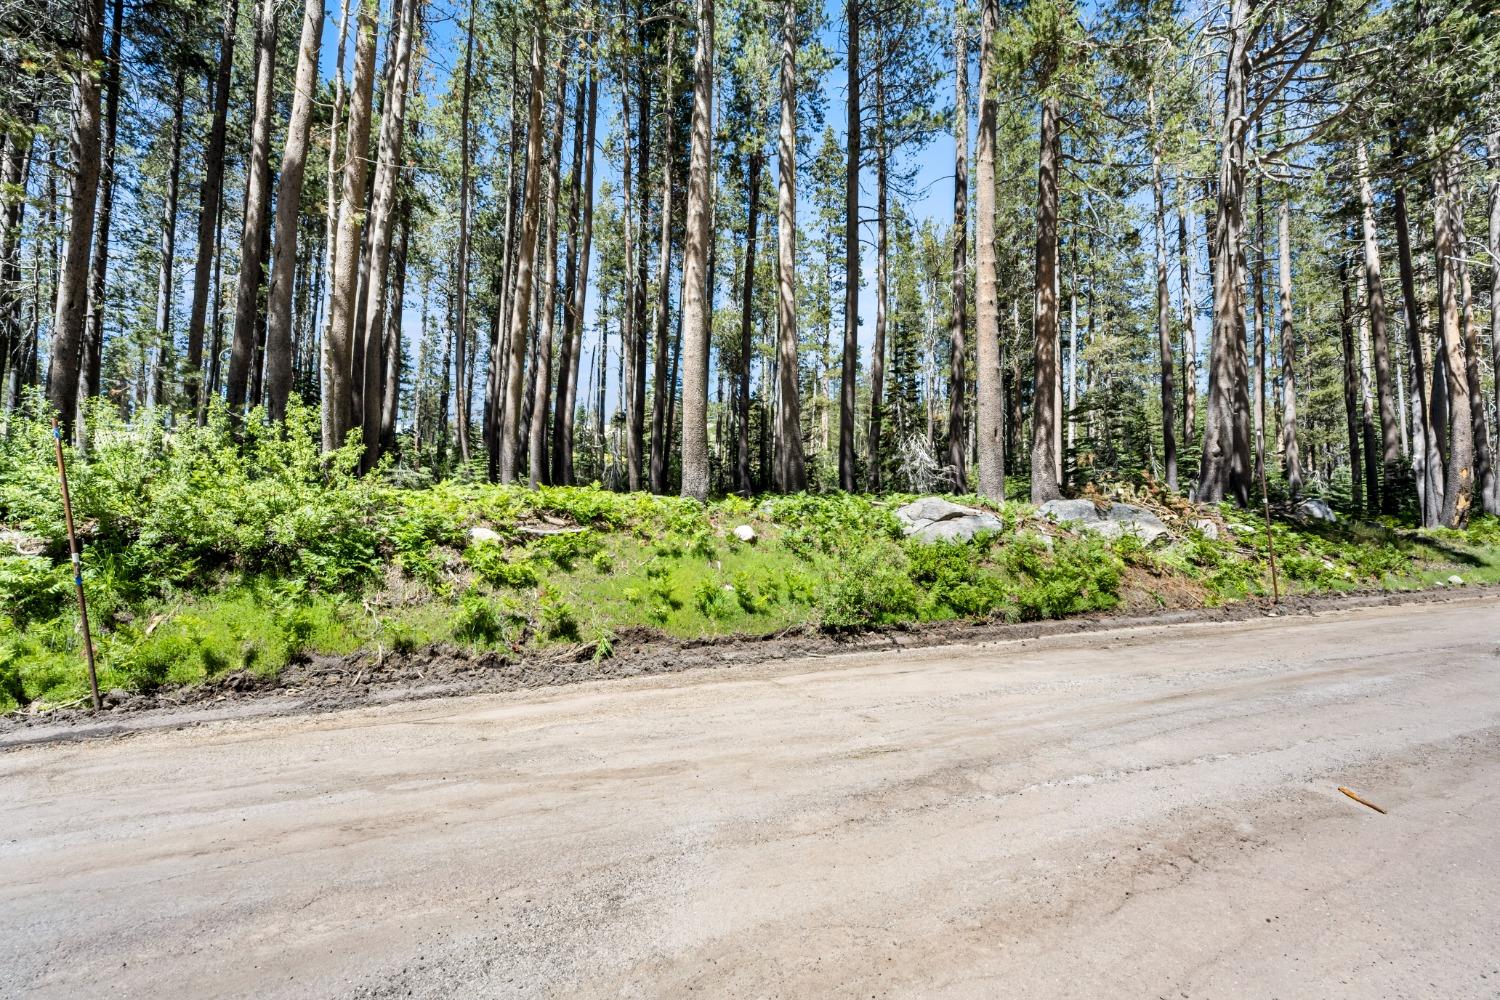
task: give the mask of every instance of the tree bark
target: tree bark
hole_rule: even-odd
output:
[[[867,440],[868,458],[867,480],[872,494],[881,491],[881,436],[885,389],[884,376],[889,306],[889,255],[888,150],[885,132],[885,104],[884,67],[887,54],[884,48],[884,25],[877,20],[874,77],[875,105],[876,225],[876,311],[870,373],[870,404]]]
[[[105,64],[105,88],[103,114],[103,160],[98,193],[98,213],[89,274],[88,308],[81,348],[78,413],[75,428],[75,443],[80,450],[86,448],[88,441],[84,422],[86,401],[101,394],[102,360],[108,269],[115,183],[116,141],[118,131],[123,9],[123,0],[115,0],[112,9],[109,50]]]
[[[746,241],[741,298],[740,355],[736,391],[737,414],[736,419],[736,433],[737,445],[735,487],[742,495],[749,496],[753,491],[750,469],[750,371],[751,367],[754,279],[759,221],[759,194],[763,156],[762,151],[756,147],[747,155],[746,182],[748,203]]]
[[[171,357],[175,264],[176,228],[180,188],[182,142],[185,113],[185,74],[180,68],[175,77],[168,175],[161,220],[155,327],[148,353],[144,403],[149,410],[161,405],[165,381],[164,373]]]
[[[980,494],[996,502],[1005,500],[1004,465],[1005,452],[998,288],[998,261],[995,243],[996,187],[997,98],[994,79],[995,39],[999,17],[999,0],[981,0],[979,121],[977,135],[976,208],[976,444]],[[1046,397],[1051,398],[1050,385]]]
[[[1058,475],[1056,385],[1058,374],[1059,321],[1057,287],[1058,170],[1059,166],[1059,108],[1056,96],[1047,96],[1042,99],[1038,180],[1037,233],[1035,257],[1034,380],[1032,416],[1033,432],[1031,455],[1031,501],[1038,504],[1061,497],[1061,488]]]
[[[188,401],[201,423],[206,402],[203,390],[203,352],[209,300],[212,287],[216,284],[214,262],[222,203],[222,192],[228,109],[235,43],[238,0],[226,0],[221,33],[219,62],[213,84],[213,119],[207,144],[203,152],[204,175],[200,191],[199,220],[193,292],[190,306],[186,369],[184,373],[184,390]]]
[[[532,32],[525,183],[520,239],[517,251],[516,283],[511,309],[499,457],[498,479],[503,483],[515,482],[519,474],[522,400],[524,389],[524,360],[532,306],[535,256],[539,225],[540,175],[542,156],[541,110],[544,84],[548,24],[542,21],[534,25]]]
[[[1394,515],[1398,507],[1397,483],[1400,476],[1401,452],[1387,331],[1387,315],[1382,284],[1380,255],[1367,153],[1363,141],[1355,144],[1362,217],[1363,255],[1377,395],[1379,401],[1382,448],[1381,510],[1383,514]]]
[[[382,367],[383,385],[381,393],[382,407],[379,433],[382,453],[388,453],[396,449],[403,352],[402,347],[403,317],[408,260],[411,207],[409,195],[403,191],[399,210],[400,220],[399,234],[393,253],[390,305],[384,338],[385,359]],[[420,329],[425,333],[425,322]]]
[[[859,183],[861,152],[860,83],[859,72],[860,0],[845,0],[848,42],[846,107],[847,113],[847,151],[845,185],[845,310],[840,395],[840,440],[839,473],[840,488],[848,492],[856,491],[855,419],[858,357],[858,303],[860,279],[859,212]]]
[[[1458,242],[1454,215],[1458,210],[1456,194],[1453,190],[1452,167],[1453,150],[1447,149],[1440,154],[1433,173],[1434,235],[1438,270],[1441,347],[1445,372],[1450,428],[1441,523],[1449,527],[1462,527],[1467,523],[1474,480],[1474,429],[1471,414],[1467,359],[1459,315],[1460,259],[1462,249]]]
[[[254,351],[258,298],[262,275],[261,251],[270,195],[270,138],[274,98],[277,15],[275,0],[260,0],[255,31],[256,72],[250,147],[247,163],[247,183],[230,359],[226,380],[227,403],[232,413],[243,413],[247,405],[247,390]]]
[[[1296,345],[1294,337],[1290,235],[1290,203],[1283,198],[1278,211],[1279,261],[1278,275],[1282,377],[1282,409],[1281,444],[1284,466],[1290,494],[1295,499],[1300,493],[1303,477],[1297,432],[1296,367]]]
[[[1196,300],[1193,279],[1193,268],[1183,182],[1178,174],[1177,183],[1179,202],[1177,212],[1180,281],[1181,285],[1183,392],[1182,435],[1187,440],[1196,430],[1197,381],[1197,342],[1195,324]]]
[[[1245,383],[1243,287],[1239,279],[1242,261],[1246,126],[1246,94],[1248,70],[1248,0],[1232,0],[1228,39],[1228,53],[1224,92],[1224,125],[1221,140],[1218,193],[1211,252],[1213,267],[1214,300],[1208,409],[1196,500],[1214,504],[1229,496],[1242,508],[1249,503],[1249,442],[1248,409],[1243,403],[1249,391]]]
[[[1492,177],[1489,193],[1488,238],[1487,246],[1491,262],[1490,308],[1491,312],[1491,368],[1495,382],[1495,407],[1493,411],[1493,424],[1496,434],[1500,436],[1500,117],[1487,138],[1488,162]],[[1493,515],[1500,515],[1500,471],[1495,468],[1500,463],[1491,458],[1492,480],[1485,495],[1485,511]],[[1500,108],[1494,111],[1500,115]]]
[[[35,146],[35,133],[29,129],[23,135],[13,136],[6,148],[0,175],[0,205],[4,206],[0,218],[0,310],[0,335],[5,353],[0,359],[5,371],[4,392],[0,402],[7,414],[18,405],[21,386],[25,373],[30,343],[22,323],[23,303],[20,247],[27,199],[22,194],[28,187]],[[0,436],[8,429],[8,421],[0,429]]]
[[[1351,283],[1347,261],[1341,259],[1338,267],[1342,298],[1340,318],[1341,348],[1343,367],[1343,388],[1351,481],[1351,499],[1356,507],[1360,504],[1363,488],[1361,452],[1361,434],[1355,353]]]
[[[646,189],[649,181],[651,110],[652,97],[645,54],[647,49],[647,27],[642,23],[637,30],[641,54],[638,79],[640,94],[637,102],[638,122],[637,147],[637,186],[639,198],[639,224],[636,234],[636,261],[634,278],[632,332],[625,361],[626,392],[625,409],[625,445],[628,487],[632,492],[641,490],[643,485],[643,467],[647,461],[643,446],[646,393],[646,362],[648,333],[647,316],[647,282],[649,247],[645,236],[648,216]],[[640,0],[640,7],[644,12],[646,0]]]
[[[78,32],[84,64],[77,71],[72,81],[72,117],[68,140],[69,159],[73,166],[70,184],[70,216],[58,274],[47,389],[48,401],[67,431],[71,431],[78,403],[80,352],[86,318],[91,243],[94,235],[95,202],[99,184],[100,96],[98,82],[93,73],[93,64],[102,59],[104,10],[102,0],[85,0],[79,9]]]
[[[1414,470],[1423,527],[1433,527],[1439,523],[1443,475],[1433,423],[1424,343],[1425,337],[1415,286],[1404,186],[1398,182],[1393,193],[1393,199],[1400,279],[1406,316],[1407,340],[1414,411]]]
[[[1156,282],[1160,389],[1161,395],[1164,470],[1168,487],[1175,491],[1177,487],[1177,459],[1175,403],[1175,379],[1173,371],[1170,292],[1169,294],[1165,219],[1166,213],[1160,135],[1156,111],[1154,86],[1147,89],[1153,139],[1152,152],[1152,175],[1154,202]]]
[[[796,134],[797,120],[796,27],[797,0],[783,0],[783,27],[780,70],[780,118],[778,148],[778,344],[777,369],[779,406],[775,481],[781,492],[800,492],[806,488],[805,467],[801,430],[798,325],[796,306]]]
[[[396,34],[382,112],[368,231],[369,265],[365,286],[364,328],[355,334],[363,338],[363,369],[354,374],[363,381],[361,422],[364,450],[361,468],[367,472],[380,460],[384,376],[386,303],[390,258],[399,198],[399,172],[405,133],[405,105],[412,69],[412,53],[420,23],[422,0],[403,0],[397,22],[391,26]]]
[[[576,122],[587,131],[578,134],[587,136],[581,147],[584,158],[581,214],[582,234],[577,260],[576,280],[569,280],[570,295],[566,305],[565,339],[554,426],[554,446],[553,451],[554,483],[572,486],[576,480],[574,460],[574,426],[592,241],[595,131],[597,120],[598,77],[591,55],[588,72],[586,116]],[[574,155],[574,214],[579,212],[580,187],[576,182],[579,145],[575,140]],[[576,217],[570,226],[570,258],[573,253],[571,242],[577,235],[575,231],[578,221]]]
[[[276,219],[267,307],[266,390],[268,415],[272,421],[284,420],[291,389],[293,369],[292,344],[292,286],[297,263],[299,217],[312,115],[318,83],[317,72],[324,17],[324,0],[306,0],[294,82],[293,98],[276,197]]]
[[[675,86],[674,56],[676,45],[676,25],[671,24],[668,33],[666,59],[663,65],[663,106],[668,114],[662,126],[661,206],[659,224],[658,284],[654,323],[654,358],[649,471],[650,490],[657,494],[665,494],[668,468],[667,406],[669,395],[675,394],[675,385],[668,385],[670,341],[668,330],[671,268],[671,247],[673,212],[673,167],[675,163],[675,124],[671,119],[675,103]]]
[[[948,462],[952,471],[952,489],[961,494],[967,490],[964,417],[966,400],[967,252],[968,163],[968,95],[969,57],[966,19],[968,15],[967,0],[959,0],[955,5],[955,116],[954,122],[955,174],[951,291],[952,307],[949,336],[950,360],[948,434]]]
[[[356,52],[349,107],[338,224],[336,263],[333,272],[328,326],[325,335],[323,383],[323,449],[328,452],[342,447],[357,418],[353,410],[353,340],[355,333],[356,296],[365,196],[377,25],[379,0],[361,0],[358,15]]]
[[[707,405],[711,310],[708,298],[708,259],[711,239],[710,186],[713,160],[712,119],[714,56],[714,0],[698,0],[690,158],[687,194],[682,294],[683,366],[682,497],[707,499],[709,483]]]
[[[528,486],[551,485],[548,457],[547,418],[551,408],[552,354],[557,286],[557,205],[560,182],[560,163],[565,120],[569,51],[565,46],[558,71],[556,113],[547,168],[547,213],[540,327],[534,362],[533,399],[528,447]]]

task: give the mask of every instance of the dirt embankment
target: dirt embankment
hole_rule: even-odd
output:
[[[723,669],[800,657],[816,657],[885,649],[915,649],[952,644],[1018,640],[1107,629],[1189,622],[1233,622],[1278,615],[1293,616],[1350,608],[1436,602],[1500,594],[1500,587],[1466,587],[1412,592],[1369,591],[1333,596],[1290,596],[1273,606],[1268,602],[1241,602],[1215,608],[1185,607],[1146,611],[1151,605],[1127,585],[1121,610],[1038,622],[954,621],[878,629],[851,635],[829,633],[809,624],[769,635],[678,639],[641,627],[617,634],[606,657],[591,642],[522,653],[478,652],[441,644],[403,653],[378,647],[340,656],[317,656],[291,664],[274,677],[236,671],[198,685],[162,689],[148,694],[108,692],[102,715],[77,707],[0,717],[0,746],[91,737],[240,716],[266,716],[332,711],[361,705],[479,693],[492,693],[703,669]]]

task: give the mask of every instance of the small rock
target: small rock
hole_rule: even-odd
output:
[[[894,513],[907,536],[923,542],[961,541],[970,539],[980,532],[998,532],[1004,527],[1001,519],[992,513],[960,505],[938,497],[925,497],[897,509]]]
[[[752,543],[756,541],[757,535],[753,527],[747,524],[741,524],[733,529],[733,533],[741,542],[748,543]]]
[[[34,556],[42,555],[47,551],[48,545],[47,540],[15,529],[0,530],[0,546],[11,548],[17,555]]]
[[[1446,582],[1451,585],[1456,586],[1460,586],[1464,584],[1464,580],[1459,576],[1455,574],[1448,577]]]
[[[113,688],[106,692],[101,699],[104,706],[108,708],[115,708],[131,700],[131,693],[121,688]]]
[[[472,543],[500,541],[501,537],[499,533],[487,527],[477,526],[469,529],[469,538]]]
[[[1298,504],[1296,509],[1299,514],[1307,519],[1331,523],[1337,522],[1337,515],[1325,500],[1318,498],[1308,498],[1303,500]]]
[[[1213,540],[1217,540],[1220,535],[1220,530],[1218,524],[1211,519],[1205,518],[1201,518],[1193,521],[1193,527],[1197,529],[1206,539]]]
[[[1056,523],[1070,522],[1078,525],[1082,530],[1109,538],[1115,538],[1127,532],[1135,535],[1148,545],[1170,535],[1169,529],[1154,513],[1141,507],[1123,503],[1110,503],[1103,512],[1089,499],[1055,500],[1042,504],[1039,508],[1040,515]]]

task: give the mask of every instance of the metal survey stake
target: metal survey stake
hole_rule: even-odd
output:
[[[92,642],[82,575],[81,560],[74,525],[62,443],[62,433],[55,416],[52,421],[52,431],[66,523],[75,588],[79,606],[87,669],[93,707],[96,712],[102,708],[97,679],[94,650]]]

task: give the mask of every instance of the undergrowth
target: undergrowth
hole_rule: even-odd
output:
[[[1225,508],[1216,514],[1226,530],[1207,533],[1186,521],[1173,524],[1176,541],[1162,547],[1067,532],[1035,520],[1024,503],[999,505],[1004,530],[963,542],[926,545],[905,538],[893,511],[910,497],[806,494],[702,503],[673,497],[613,493],[595,486],[526,489],[455,480],[417,489],[400,487],[385,472],[356,476],[357,445],[327,458],[319,454],[316,412],[294,405],[284,431],[247,419],[237,442],[227,417],[216,410],[202,428],[125,425],[101,408],[88,457],[68,456],[102,687],[139,691],[209,680],[238,671],[270,676],[300,658],[376,647],[403,654],[440,643],[509,651],[577,644],[596,661],[610,656],[623,631],[645,628],[680,637],[770,633],[808,623],[838,633],[956,619],[1036,620],[1116,608],[1133,588],[1164,593],[1185,582],[1209,605],[1261,597],[1271,590],[1265,524],[1252,513]],[[85,692],[76,608],[47,426],[18,414],[0,442],[0,526],[14,542],[0,549],[0,709],[77,702]],[[1500,520],[1478,517],[1466,531],[1414,531],[1390,521],[1305,525],[1278,519],[1272,529],[1280,587],[1290,593],[1428,586],[1458,574],[1467,582],[1500,582]],[[757,537],[744,543],[733,532],[746,523]]]

